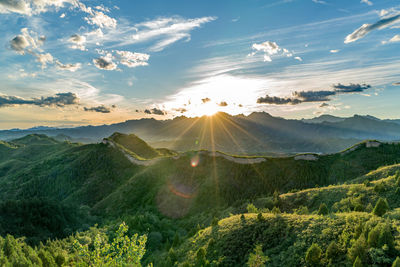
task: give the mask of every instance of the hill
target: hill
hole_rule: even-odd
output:
[[[195,150],[180,153],[152,147],[135,135],[127,135],[116,133],[98,144],[79,144],[66,141],[62,142],[43,135],[33,135],[0,143],[0,234],[26,238],[28,243],[35,245],[48,239],[61,239],[58,244],[49,242],[47,246],[56,246],[57,251],[73,239],[72,234],[77,231],[101,231],[90,227],[97,223],[108,232],[115,232],[115,226],[125,221],[133,233],[146,234],[148,239],[143,263],[153,263],[157,266],[171,266],[172,262],[182,263],[197,256],[197,251],[206,244],[205,260],[218,262],[223,266],[242,265],[258,243],[262,244],[262,250],[270,259],[272,264],[298,262],[304,265],[305,253],[313,241],[325,250],[330,241],[336,240],[340,248],[339,267],[349,263],[347,255],[354,242],[351,235],[342,240],[334,237],[349,232],[353,233],[361,219],[365,229],[364,234],[366,238],[375,224],[385,222],[370,213],[380,197],[387,199],[390,209],[384,216],[391,224],[395,224],[394,218],[400,218],[396,209],[400,204],[397,173],[400,161],[400,144],[365,141],[339,153],[322,155],[309,153],[283,157],[253,156],[239,156],[215,151]],[[373,250],[392,263],[397,250],[390,252]],[[331,215],[323,217],[317,215],[321,204],[325,204]],[[258,221],[255,214],[243,214],[250,212],[263,212],[264,221]],[[242,213],[247,224],[238,224],[237,220]],[[270,244],[277,244],[283,237],[286,241],[274,248]],[[396,226],[391,226],[393,236],[397,238]],[[363,261],[369,261],[374,257],[368,254]],[[243,251],[237,252],[239,244],[243,244]],[[222,219],[219,226],[215,227],[216,219]],[[68,250],[67,255],[75,255],[76,251]],[[93,244],[94,238],[83,242]],[[328,262],[328,258],[321,258],[322,263]],[[283,213],[280,218],[275,213]],[[214,240],[211,246],[208,240]]]
[[[260,256],[268,256],[267,266],[309,266],[306,255],[314,243],[321,249],[321,253],[316,259],[316,265],[351,266],[358,255],[365,266],[390,266],[399,253],[398,248],[400,238],[398,230],[400,214],[400,165],[396,164],[373,171],[364,176],[345,184],[304,190],[293,193],[288,193],[272,198],[257,199],[244,210],[239,209],[232,211],[238,215],[232,215],[204,229],[199,230],[196,235],[186,241],[171,255],[171,251],[164,256],[170,261],[175,261],[181,264],[207,262],[221,266],[243,266],[248,261],[257,245],[261,248]],[[389,204],[390,210],[383,218],[373,214],[374,207],[380,198],[386,199]],[[327,215],[320,214],[322,204],[327,206]],[[382,235],[386,235],[385,240],[379,241]],[[364,179],[365,183],[356,183]]]

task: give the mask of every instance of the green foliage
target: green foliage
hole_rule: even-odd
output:
[[[394,262],[393,261],[392,267],[400,267],[400,258],[398,257],[397,256]]]
[[[326,251],[326,255],[327,259],[334,260],[338,256],[340,252],[339,248],[334,240],[328,246]]]
[[[348,255],[351,261],[353,262],[356,260],[357,256],[361,261],[366,258],[367,249],[368,249],[366,240],[365,239],[364,235],[360,235],[358,239],[356,240],[348,251]]]
[[[318,213],[318,215],[325,215],[329,214],[329,211],[325,203],[322,203],[319,208]]]
[[[258,209],[251,203],[247,205],[247,212],[250,213],[259,213]]]
[[[389,210],[389,206],[386,200],[387,199],[380,198],[379,199],[376,204],[373,210],[373,214],[377,215],[378,216],[382,216]]]
[[[79,255],[83,258],[85,262],[91,266],[113,266],[128,265],[139,266],[141,260],[145,253],[145,245],[147,238],[145,235],[138,237],[137,233],[130,238],[125,234],[128,232],[128,228],[125,223],[122,223],[116,233],[116,236],[110,244],[107,240],[99,235],[96,236],[92,249],[87,245],[83,245],[75,240],[74,245],[75,249],[79,252]]]
[[[263,253],[262,249],[262,246],[257,244],[252,253],[250,253],[249,258],[247,262],[247,266],[252,267],[260,267],[265,266],[265,263],[270,259]]]
[[[361,259],[357,256],[353,264],[353,267],[363,267],[363,265]]]
[[[313,243],[309,248],[306,253],[305,259],[306,263],[307,263],[312,266],[316,266],[320,264],[321,258],[322,249],[317,245],[319,244]]]

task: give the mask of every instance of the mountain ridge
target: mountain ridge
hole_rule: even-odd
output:
[[[98,142],[116,132],[127,134],[135,133],[150,144],[174,150],[183,151],[195,149],[219,150],[227,153],[252,154],[258,154],[268,152],[273,155],[301,152],[330,153],[339,151],[366,139],[375,139],[383,141],[391,141],[400,140],[400,125],[393,121],[379,120],[371,116],[363,116],[357,115],[347,118],[335,119],[327,122],[324,118],[333,118],[331,117],[316,117],[320,121],[314,122],[303,120],[291,120],[273,116],[264,112],[254,112],[247,116],[241,115],[232,116],[226,113],[220,112],[211,117],[205,116],[193,118],[188,118],[183,116],[163,121],[152,119],[128,120],[124,122],[107,125],[95,126],[82,126],[74,128],[70,128],[10,131],[0,131],[0,139],[8,141],[31,133],[48,135],[60,140],[70,140],[74,142],[91,143]]]

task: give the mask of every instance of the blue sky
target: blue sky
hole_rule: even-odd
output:
[[[2,84],[0,91],[0,129],[32,127],[36,125],[67,126],[110,123],[144,117],[163,119],[181,115],[196,116],[222,111],[232,114],[248,114],[254,111],[265,111],[277,116],[292,118],[312,117],[324,114],[347,116],[355,114],[368,114],[383,118],[400,118],[399,100],[400,96],[399,78],[400,56],[400,4],[396,0],[347,1],[329,0],[169,1],[4,0],[0,0],[0,43],[0,77]]]

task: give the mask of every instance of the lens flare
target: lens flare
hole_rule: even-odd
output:
[[[197,155],[191,158],[191,163],[190,163],[192,167],[197,167],[199,163],[199,156]]]

